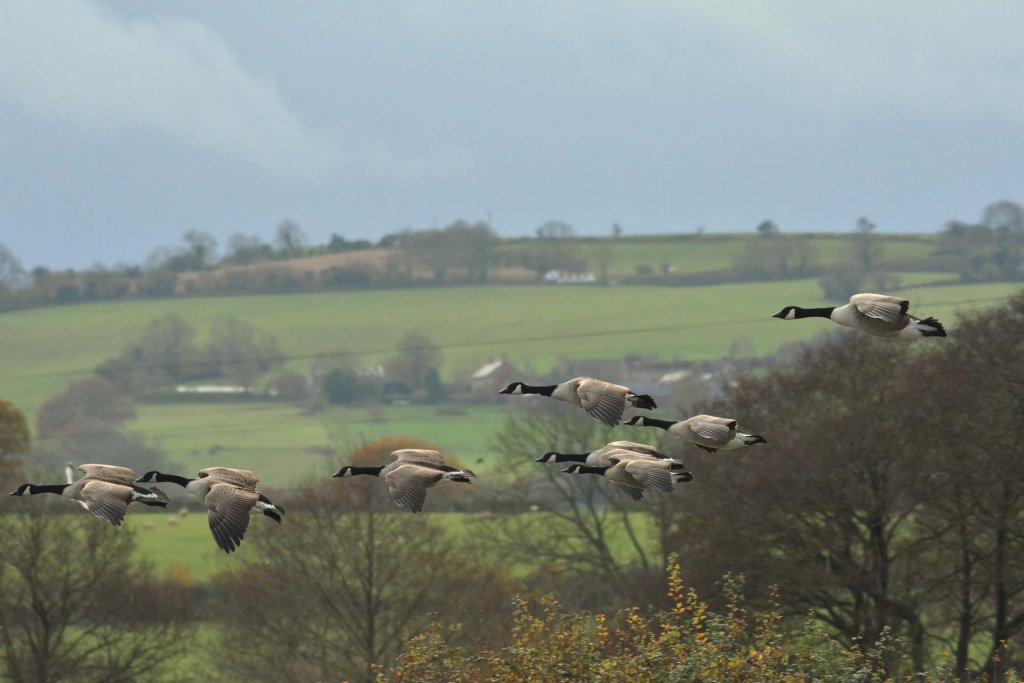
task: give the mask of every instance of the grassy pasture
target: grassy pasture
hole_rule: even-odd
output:
[[[827,321],[782,322],[769,317],[787,303],[808,306],[826,305],[815,279],[678,288],[648,287],[492,286],[154,300],[97,303],[0,314],[0,396],[16,403],[32,417],[39,404],[73,379],[89,375],[98,363],[117,354],[128,341],[137,338],[149,320],[175,311],[204,334],[213,320],[225,316],[236,316],[277,337],[292,369],[305,372],[313,355],[348,350],[367,363],[380,362],[392,354],[400,337],[410,330],[423,330],[441,347],[445,360],[442,372],[446,380],[463,379],[489,358],[503,354],[525,371],[545,372],[562,358],[619,358],[630,352],[669,360],[721,358],[736,340],[748,339],[759,353],[770,353],[783,344],[809,338],[830,325]],[[940,286],[910,286],[896,292],[913,298],[914,311],[944,318],[950,324],[959,308],[990,304],[1020,289],[1014,283]]]
[[[415,438],[435,444],[468,466],[493,455],[488,442],[508,414],[507,406],[493,405],[466,408],[465,414],[441,414],[434,406],[391,406],[384,408],[336,408],[312,416],[295,407],[277,404],[227,404],[205,405],[139,405],[139,417],[128,425],[128,429],[162,450],[188,474],[211,464],[248,468],[258,472],[267,487],[282,487],[309,479],[329,477],[341,463],[330,451],[346,453],[362,443],[386,436]]]
[[[251,538],[287,532],[289,518],[287,514],[280,526],[267,519],[253,516],[245,540],[233,554],[226,554],[217,548],[210,533],[205,512],[193,510],[189,514],[136,512],[127,516],[125,526],[135,531],[136,553],[152,565],[157,576],[163,578],[170,574],[197,583],[205,583],[215,574],[247,562],[259,562],[259,557]],[[527,517],[514,515],[483,515],[475,513],[435,512],[423,512],[457,541],[485,538],[503,525],[516,524]],[[630,519],[640,537],[645,540],[649,557],[655,552],[654,533],[650,518],[644,512],[630,513]],[[636,553],[624,531],[620,529],[609,536],[609,545],[615,555],[627,563],[636,559]],[[486,544],[474,543],[474,552],[484,552]],[[566,542],[573,542],[575,535],[567,527]],[[512,567],[512,571],[526,571],[535,567]],[[324,485],[339,485],[338,481],[327,480]],[[386,489],[382,481],[380,494],[386,496]],[[559,520],[551,517],[550,524],[562,524]],[[507,562],[507,558],[493,557],[495,561]],[[409,514],[401,510],[389,514]],[[528,516],[546,515],[538,511]],[[169,524],[168,519],[175,519],[176,525]]]

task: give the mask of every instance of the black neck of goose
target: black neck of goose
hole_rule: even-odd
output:
[[[832,313],[835,309],[835,307],[826,307],[822,308],[794,308],[795,319],[799,319],[813,317],[830,318]]]
[[[155,476],[155,482],[163,482],[174,483],[184,487],[189,483],[192,479],[177,475],[171,474],[157,473]]]
[[[384,466],[374,467],[358,467],[352,466],[349,471],[352,476],[359,475],[366,475],[379,476],[380,472],[383,470]]]
[[[43,493],[63,494],[64,491],[70,484],[55,484],[53,485],[29,485],[29,493],[33,495]]]
[[[533,386],[525,384],[521,384],[521,390],[523,394],[537,394],[550,397],[558,385],[540,386]]]
[[[582,474],[592,474],[603,475],[609,467],[605,467],[585,466],[585,465],[577,468],[576,472]]]
[[[664,420],[644,416],[642,426],[648,426],[657,427],[667,431],[675,422]]]
[[[554,457],[555,462],[574,462],[585,463],[589,454],[556,453]]]

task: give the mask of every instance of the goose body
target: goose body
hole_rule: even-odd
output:
[[[626,406],[651,410],[657,407],[652,396],[636,394],[627,387],[588,377],[577,377],[556,385],[538,386],[528,385],[522,382],[512,382],[498,393],[511,395],[528,394],[537,394],[557,399],[581,408],[594,420],[612,426],[619,424]]]
[[[235,485],[247,490],[255,491],[259,483],[259,480],[256,474],[248,470],[223,467],[210,467],[198,471],[198,478],[215,478]]]
[[[457,468],[445,464],[443,456],[439,451],[422,449],[399,449],[390,454],[396,459],[387,465],[372,467],[344,466],[332,477],[364,475],[383,477],[388,485],[390,496],[395,504],[412,512],[421,512],[426,496],[426,489],[446,480],[470,484],[476,475],[470,470]]]
[[[561,471],[572,474],[593,474],[602,476],[622,488],[636,500],[642,500],[644,490],[654,490],[671,493],[675,483],[689,481],[693,478],[691,473],[682,470],[684,465],[668,460],[655,458],[623,449],[615,449],[604,455],[607,465],[594,466],[583,464],[573,464]]]
[[[789,320],[813,317],[827,318],[838,324],[880,337],[904,339],[918,339],[924,337],[946,337],[944,326],[936,319],[931,317],[922,320],[908,314],[909,300],[873,293],[860,293],[852,296],[847,304],[837,307],[815,308],[807,309],[788,305],[772,317]]]
[[[675,436],[710,452],[721,450],[728,450],[768,442],[762,435],[745,433],[737,431],[737,420],[709,415],[698,415],[687,419],[673,422],[644,416],[636,416],[623,424],[633,426],[651,426],[660,428]]]
[[[129,503],[138,502],[153,506],[166,507],[169,499],[160,489],[138,486],[134,481],[134,472],[128,468],[106,465],[90,464],[79,466],[79,470],[86,474],[82,478],[63,484],[42,485],[23,484],[9,494],[13,496],[35,495],[43,493],[53,493],[77,501],[93,515],[106,521],[115,526],[120,526],[127,512]],[[67,473],[69,480],[73,477],[70,467]]]
[[[623,450],[635,453],[642,456],[662,460],[675,461],[675,459],[646,444],[629,441],[615,441],[591,452],[579,454],[554,452],[548,452],[536,459],[537,462],[578,462],[593,466],[607,466],[609,462],[609,454],[619,450]]]
[[[255,474],[249,471],[230,468],[215,467],[202,470],[195,479],[150,470],[136,481],[143,482],[169,482],[177,484],[204,503],[208,509],[208,521],[211,532],[218,547],[227,553],[233,552],[242,542],[249,523],[250,512],[257,511],[279,523],[285,511],[256,490],[257,479]]]

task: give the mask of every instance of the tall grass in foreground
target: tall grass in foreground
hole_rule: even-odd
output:
[[[693,681],[745,683],[910,683],[945,683],[959,680],[945,658],[929,671],[912,672],[905,643],[885,633],[878,643],[862,648],[844,646],[810,618],[796,630],[784,629],[778,608],[751,615],[744,608],[739,579],[725,580],[726,607],[716,612],[683,584],[678,563],[673,559],[668,568],[668,597],[672,608],[647,616],[635,607],[610,616],[600,613],[568,611],[550,596],[533,604],[520,598],[515,603],[515,623],[506,646],[472,650],[454,643],[467,641],[459,625],[446,627],[438,623],[410,640],[392,668],[381,670],[377,680],[383,683],[444,681],[518,683],[556,681]],[[973,679],[1003,683],[1019,682],[1019,676],[1012,672]]]

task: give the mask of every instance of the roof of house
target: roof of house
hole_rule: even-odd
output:
[[[473,379],[482,379],[489,376],[501,367],[506,365],[505,361],[501,360],[498,360],[489,362],[477,370],[472,376]]]

